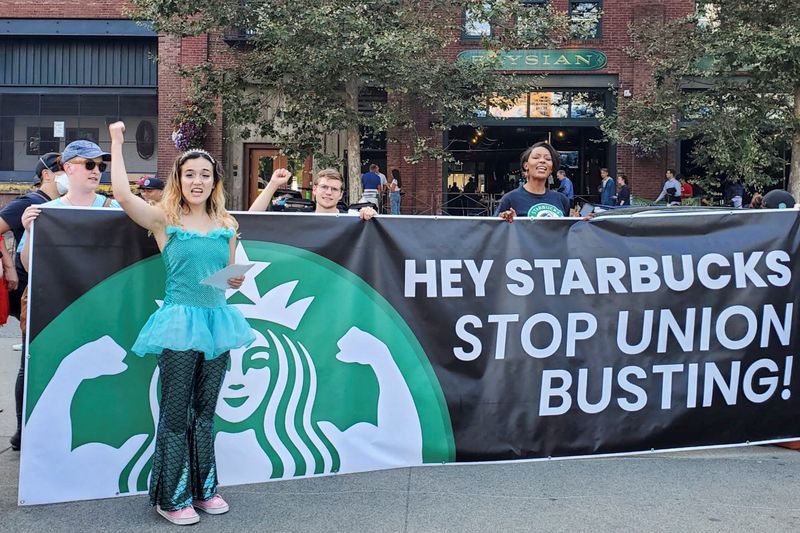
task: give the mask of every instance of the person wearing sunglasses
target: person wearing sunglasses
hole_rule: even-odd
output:
[[[43,158],[43,162],[52,169],[58,168],[66,174],[68,185],[56,176],[57,193],[64,195],[39,205],[34,204],[26,208],[21,217],[24,232],[18,243],[17,252],[21,263],[26,272],[29,270],[29,257],[30,251],[28,235],[31,224],[41,213],[41,206],[109,207],[120,207],[118,203],[95,192],[100,182],[101,173],[107,168],[106,161],[110,161],[110,154],[103,151],[96,143],[86,140],[76,140],[67,145],[60,157],[57,158],[52,166]],[[27,287],[21,298],[20,322],[24,322],[27,311]],[[18,376],[24,381],[24,359]]]
[[[104,151],[94,142],[87,140],[76,140],[67,145],[58,161],[66,174],[69,185],[65,195],[41,205],[47,206],[98,207],[106,207],[121,208],[116,201],[97,193],[96,190],[100,183],[101,175],[107,168],[107,163],[111,158],[110,154]],[[18,247],[22,264],[27,271],[29,253],[26,235],[32,221],[36,219],[41,212],[40,206],[32,205],[23,212],[22,222],[26,232],[22,237]]]

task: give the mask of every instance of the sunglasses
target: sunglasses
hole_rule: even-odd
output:
[[[97,167],[101,173],[106,171],[108,165],[104,162],[97,163],[93,160],[87,160],[83,162],[83,164],[87,171],[92,171]],[[76,164],[81,164],[79,163],[73,163]]]

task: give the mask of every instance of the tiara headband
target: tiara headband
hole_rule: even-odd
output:
[[[202,154],[208,157],[212,164],[216,165],[216,161],[214,157],[210,153],[205,150],[201,149],[192,149],[187,151],[182,154],[180,160],[180,164],[183,164],[188,157],[192,154]]]

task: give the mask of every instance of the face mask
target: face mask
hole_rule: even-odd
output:
[[[55,180],[58,192],[61,196],[67,193],[69,189],[69,182],[67,174],[57,174]]]

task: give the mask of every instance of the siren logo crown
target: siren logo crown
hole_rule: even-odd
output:
[[[254,265],[248,273],[242,286],[238,289],[231,289],[227,291],[226,296],[239,292],[250,300],[253,304],[234,304],[246,318],[264,320],[284,326],[292,330],[296,330],[305,314],[314,297],[307,297],[290,304],[289,301],[295,288],[300,280],[296,280],[277,285],[262,296],[256,282],[257,276],[270,266],[270,262],[251,261],[240,242],[236,249],[236,263],[243,264],[251,263]]]

